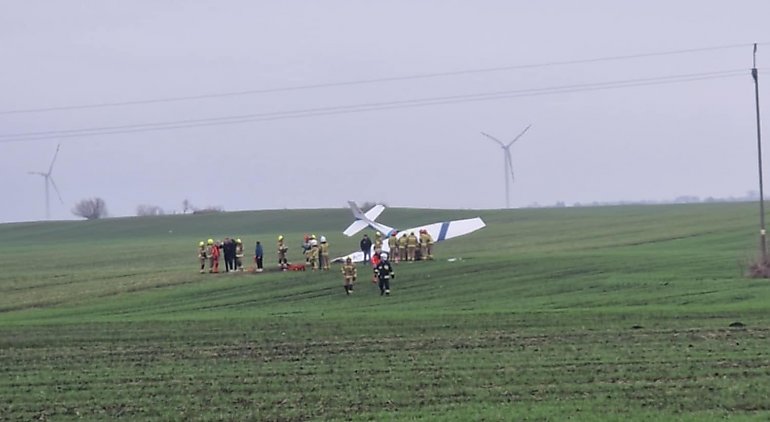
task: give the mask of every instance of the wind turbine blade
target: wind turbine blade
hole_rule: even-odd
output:
[[[526,133],[531,126],[531,124],[529,125],[506,146],[508,146],[512,145],[515,142]]]
[[[494,137],[486,133],[482,132],[481,133],[482,135],[492,140],[497,143],[502,147],[506,147],[505,146],[501,141]]]
[[[63,205],[64,203],[59,190],[52,177],[48,176],[47,179],[50,182],[54,189],[59,199],[61,204]]]
[[[28,174],[33,175],[38,175],[43,176],[45,177],[46,175],[44,173],[40,172],[28,171]]]
[[[48,173],[46,174],[50,175],[52,171],[54,164],[58,155],[59,150],[60,148],[60,144],[58,144],[57,147],[56,151],[49,167]]]

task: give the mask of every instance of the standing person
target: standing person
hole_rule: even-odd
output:
[[[374,248],[374,253],[375,255],[379,255],[382,253],[382,249],[383,241],[381,233],[379,231],[375,233]]]
[[[390,280],[395,278],[395,273],[393,268],[389,261],[386,252],[380,255],[381,259],[378,265],[375,267],[374,271],[379,281],[379,288],[382,295],[390,295]]]
[[[310,243],[310,236],[306,234],[305,234],[303,238],[302,248],[303,254],[306,258],[306,263],[309,263],[309,256],[308,252],[311,248]]]
[[[209,262],[209,273],[213,273],[213,255],[214,243],[213,239],[208,239],[206,246],[205,253],[207,258]]]
[[[288,267],[287,255],[288,247],[284,243],[284,236],[280,235],[278,238],[278,246],[277,244],[279,266],[281,270],[286,271]]]
[[[321,242],[319,247],[320,249],[320,261],[319,265],[322,270],[329,270],[330,268],[329,249],[329,245],[325,236],[321,236],[320,241]]]
[[[426,229],[425,232],[427,239],[427,259],[432,260],[433,260],[432,249],[434,241],[432,237],[429,232]]]
[[[232,259],[230,246],[231,240],[229,237],[225,237],[221,244],[225,266],[225,272],[228,273],[231,271],[231,261]]]
[[[388,239],[388,243],[390,252],[390,256],[394,256],[394,262],[398,264],[400,256],[399,249],[399,241],[397,236],[397,232],[394,230]]]
[[[262,272],[263,270],[263,250],[262,246],[258,240],[255,245],[255,256],[256,272]]]
[[[244,257],[242,240],[240,238],[235,240],[235,251],[234,255],[235,259],[235,266],[236,270],[242,272],[243,270],[243,255]]]
[[[218,269],[220,256],[220,242],[214,242],[210,238],[209,240],[212,244],[211,250],[210,267],[210,273],[218,273]]]
[[[365,234],[360,242],[360,248],[364,255],[364,263],[368,263],[371,258],[370,253],[371,255],[371,250],[372,244],[371,239],[367,236],[369,235]]]
[[[353,264],[352,260],[349,256],[342,268],[342,272],[344,280],[344,287],[347,295],[350,295],[353,291],[353,285],[356,280],[357,276],[357,270],[355,264]]]
[[[311,238],[309,242],[310,246],[310,249],[307,253],[308,261],[311,267],[314,272],[318,268],[319,250],[319,245],[315,235],[311,235]]]
[[[408,257],[407,256],[407,245],[408,241],[406,232],[404,232],[401,237],[400,237],[398,242],[399,246],[400,258],[401,261],[406,261]]]
[[[205,265],[207,256],[205,242],[201,241],[200,241],[198,246],[198,256],[200,263],[200,272],[202,275],[205,271]]]
[[[420,229],[419,233],[419,237],[420,253],[421,260],[428,260],[428,240],[430,237],[426,229]]]
[[[409,261],[415,261],[415,253],[418,243],[417,236],[411,231],[407,238],[407,257]]]

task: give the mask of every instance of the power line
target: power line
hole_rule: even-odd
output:
[[[610,56],[595,58],[516,65],[419,74],[338,82],[334,82],[282,87],[185,96],[130,101],[110,102],[79,105],[23,109],[0,111],[0,115],[49,112],[69,110],[89,109],[175,102],[242,96],[326,88],[370,84],[382,82],[391,82],[484,73],[547,67],[625,60],[640,58],[686,54],[729,49],[743,48],[754,44],[733,44],[726,45],[626,55]],[[769,43],[756,43],[761,46]]]
[[[721,71],[667,76],[596,83],[482,93],[384,102],[369,103],[340,106],[229,116],[211,118],[89,128],[52,131],[20,133],[0,135],[0,143],[31,141],[58,138],[83,137],[127,133],[172,130],[208,126],[225,125],[288,119],[343,114],[372,111],[483,101],[533,96],[563,94],[643,86],[670,84],[715,79],[720,79],[744,75],[745,70],[726,70]]]

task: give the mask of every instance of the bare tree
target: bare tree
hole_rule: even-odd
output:
[[[107,216],[106,202],[101,198],[95,197],[97,198],[84,199],[78,202],[72,210],[72,213],[77,216],[90,220],[103,218]]]
[[[185,214],[189,211],[195,211],[195,208],[188,199],[184,199],[182,203],[183,211],[184,215]]]
[[[137,205],[136,216],[158,216],[166,214],[161,207],[153,205]]]

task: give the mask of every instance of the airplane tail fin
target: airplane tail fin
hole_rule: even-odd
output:
[[[382,205],[377,204],[365,213],[360,208],[354,201],[348,201],[349,206],[356,220],[343,232],[346,236],[350,237],[354,235],[370,225],[375,225],[375,219],[384,211],[385,207]]]

